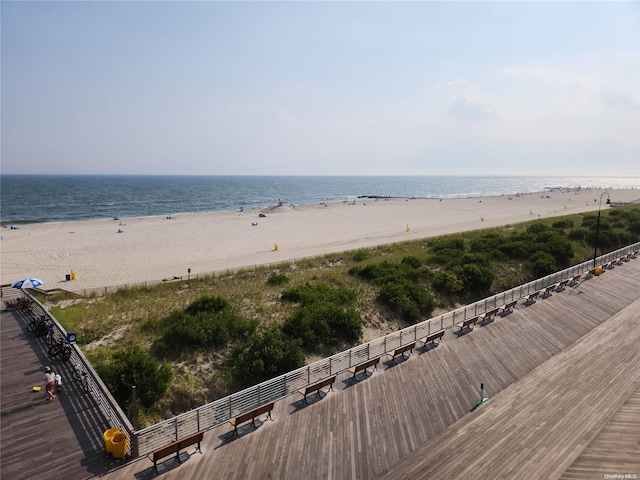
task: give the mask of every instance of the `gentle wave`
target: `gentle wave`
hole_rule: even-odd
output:
[[[2,225],[86,220],[119,217],[140,217],[174,215],[182,213],[212,212],[267,207],[282,201],[298,205],[332,202],[352,201],[360,197],[445,198],[539,192],[551,188],[602,188],[619,189],[640,188],[640,177],[465,177],[461,176],[437,177],[316,177],[269,176],[111,176],[47,175],[0,175],[1,199],[0,221]]]

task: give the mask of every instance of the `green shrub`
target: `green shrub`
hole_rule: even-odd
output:
[[[509,240],[503,244],[498,247],[501,252],[505,254],[508,258],[513,259],[527,259],[529,256],[529,245],[523,241],[513,241]]]
[[[391,282],[398,281],[404,279],[409,279],[413,281],[418,281],[427,277],[428,275],[427,271],[414,267],[408,263],[391,263],[386,261],[379,264],[371,264],[363,266],[358,266],[352,267],[349,271],[350,274],[371,282],[377,285],[382,285]],[[409,262],[413,262],[411,259]]]
[[[146,408],[150,408],[165,395],[173,375],[171,366],[167,363],[159,363],[139,346],[132,346],[127,348],[119,350],[113,354],[112,360],[108,363],[102,363],[96,364],[96,371],[120,406],[126,411],[131,405],[132,386],[136,386],[137,396],[141,404]]]
[[[368,258],[369,258],[370,255],[368,250],[366,249],[359,249],[353,253],[352,258],[355,262],[359,262],[363,261]]]
[[[193,315],[200,313],[210,313],[214,314],[222,311],[231,309],[231,305],[228,300],[222,297],[204,295],[193,301],[185,310],[187,313]]]
[[[640,220],[632,220],[628,225],[628,230],[633,233],[636,234],[640,235]]]
[[[417,257],[413,256],[407,256],[402,259],[401,263],[409,266],[415,269],[419,269],[421,268],[423,264],[422,263]]]
[[[548,225],[541,223],[533,223],[526,228],[527,233],[531,235],[533,235],[541,233],[549,230],[549,229]]]
[[[234,338],[252,333],[258,322],[239,318],[233,311],[229,302],[222,297],[202,296],[196,300],[183,311],[174,311],[159,322],[163,328],[162,336],[154,344],[155,351],[160,355],[179,354],[186,351],[206,348],[210,349],[221,347]]]
[[[293,339],[285,335],[276,327],[260,327],[249,338],[247,342],[240,345],[233,350],[231,357],[231,371],[235,380],[242,386],[250,386],[300,368],[304,365],[304,357],[299,339]]]
[[[489,256],[485,253],[468,253],[460,257],[460,264],[471,264],[469,263],[487,266],[490,264]]]
[[[322,303],[315,303],[301,307],[285,320],[283,332],[293,338],[300,339],[304,348],[318,351],[327,346],[336,346],[341,339],[349,343],[355,343],[361,336],[364,323],[356,311],[351,308],[344,308],[338,305],[326,302]]]
[[[455,236],[453,237],[447,237],[437,238],[430,241],[429,247],[432,252],[439,252],[445,250],[452,250],[465,251],[466,247],[466,243],[464,238]]]
[[[587,229],[592,228],[596,228],[597,222],[597,215],[587,214],[582,216],[582,227]]]
[[[494,233],[487,233],[471,240],[470,243],[470,251],[478,253],[480,252],[491,253],[497,250],[505,241],[504,237]]]
[[[531,261],[532,259],[534,273],[536,277],[542,277],[550,274],[555,272],[559,270],[555,262],[554,258],[551,254],[544,252],[538,252],[532,256]]]
[[[463,282],[464,288],[466,291],[479,294],[488,292],[493,282],[494,276],[492,272],[487,268],[483,266],[475,264],[467,264],[454,268],[452,272]]]
[[[588,231],[583,228],[580,228],[576,229],[571,229],[568,234],[567,236],[569,240],[576,241],[580,241],[584,240],[587,232]]]
[[[357,292],[343,287],[335,287],[322,283],[313,284],[309,283],[286,290],[281,296],[285,300],[300,303],[300,307],[290,316],[286,319],[283,328],[283,332],[293,338],[301,339],[303,347],[312,350],[317,350],[327,346],[336,346],[341,339],[350,343],[356,342],[361,336],[364,323],[357,312],[351,308],[344,307],[357,299]]]
[[[285,284],[289,282],[289,279],[286,274],[280,273],[273,273],[268,277],[267,282],[267,284],[271,286],[277,286]]]
[[[443,293],[451,296],[456,295],[461,292],[464,288],[464,284],[454,273],[448,272],[438,272],[434,274],[432,282],[433,287]]]
[[[539,252],[545,252],[551,254],[554,258],[557,265],[562,267],[570,265],[569,264],[574,255],[572,243],[560,232],[552,230],[547,230],[535,235],[531,249],[532,254]]]
[[[569,219],[564,219],[566,220],[555,221],[557,222],[552,223],[552,228],[556,229],[560,229],[562,230],[573,227],[573,221]]]
[[[436,305],[433,296],[428,292],[424,286],[406,280],[395,282],[390,282],[383,285],[378,296],[378,300],[389,307],[393,311],[397,313],[406,320],[411,322],[415,322],[419,320],[424,316],[430,316]]]

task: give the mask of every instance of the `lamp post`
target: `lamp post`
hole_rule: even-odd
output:
[[[606,204],[610,204],[610,196],[607,190],[601,193],[600,198],[599,208],[598,212],[597,225],[595,241],[595,245],[593,261],[593,269],[597,268],[596,267],[596,261],[598,245],[598,241],[600,225],[601,211],[602,197],[606,194],[608,198],[607,199]]]

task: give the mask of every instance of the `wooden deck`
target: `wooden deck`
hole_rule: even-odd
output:
[[[0,368],[0,477],[4,480],[68,480],[92,478],[112,470],[118,463],[105,451],[102,433],[109,428],[90,396],[83,394],[71,376],[71,365],[50,361],[42,339],[37,339],[25,329],[28,317],[21,311],[3,311],[0,316]],[[51,403],[46,400],[43,377],[43,365],[49,365],[60,372],[63,378],[63,389]],[[33,392],[32,387],[38,385],[43,387],[40,392]]]
[[[602,469],[596,466],[598,456],[610,457],[617,470],[604,473],[640,474],[637,432],[640,370],[640,258],[525,307],[521,301],[512,313],[460,336],[450,329],[438,347],[417,348],[411,357],[395,365],[388,356],[371,377],[352,379],[349,373],[338,376],[333,391],[319,400],[312,394],[307,406],[300,394],[275,403],[272,420],[257,421],[257,430],[249,424],[241,426],[237,438],[230,424],[205,432],[202,455],[190,447],[181,454],[182,464],[171,458],[160,461],[158,475],[147,458],[106,463],[101,436],[105,424],[72,429],[68,420],[64,443],[78,445],[66,460],[78,463],[77,470],[59,478],[71,479],[101,476],[107,479],[269,479],[490,478],[550,479],[561,478],[603,479]],[[42,438],[5,433],[5,317],[3,313],[2,363],[2,476],[28,468],[27,455],[14,448],[14,438],[27,438],[25,452],[53,451],[37,444]],[[34,365],[13,365],[28,391],[17,389],[17,378],[11,387],[14,395],[31,398],[28,389],[40,379],[42,359],[32,352]],[[17,433],[20,422],[42,424],[45,415],[36,420],[16,412],[11,420]],[[479,395],[478,388],[482,381],[491,400],[472,412]],[[9,462],[4,458],[7,446],[15,450]],[[14,461],[23,455],[22,465],[14,468]],[[43,458],[35,454],[37,466]]]
[[[561,475],[561,480],[581,480],[587,478],[605,478],[605,475],[617,474],[630,475],[626,480],[631,480],[635,474],[640,478],[640,427],[640,388],[638,388],[621,407],[567,470]]]

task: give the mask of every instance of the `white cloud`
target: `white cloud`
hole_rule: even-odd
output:
[[[463,79],[455,79],[457,80],[448,81],[438,85],[434,89],[434,93],[457,94],[467,94],[472,92],[476,92],[479,90],[477,86],[471,82]]]
[[[553,75],[554,72],[551,69],[539,67],[527,69],[509,68],[504,68],[502,71],[505,75],[517,77],[527,77],[547,78]]]
[[[619,86],[615,85],[602,85],[599,90],[599,97],[607,104],[613,106],[631,110],[640,110],[640,100],[638,99],[638,95]]]
[[[497,118],[497,110],[490,104],[482,100],[463,96],[459,96],[454,101],[450,109],[450,114],[454,117],[459,119],[476,121],[479,120],[489,120]]]

